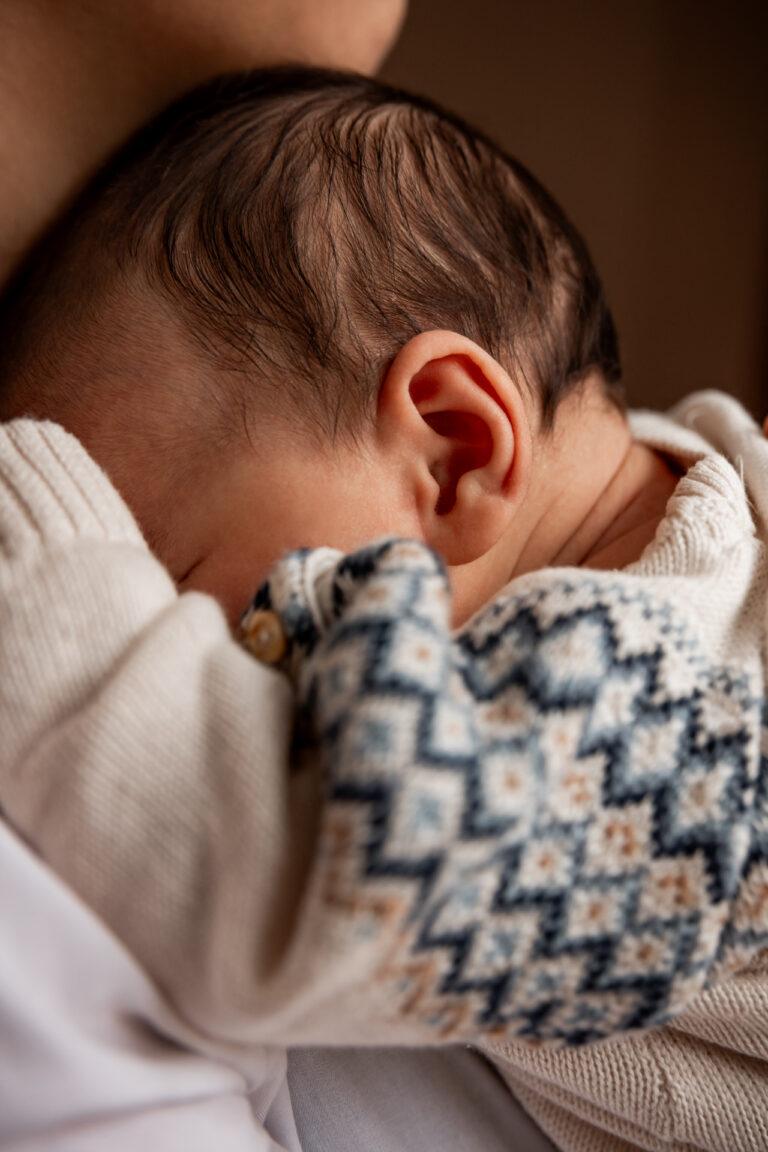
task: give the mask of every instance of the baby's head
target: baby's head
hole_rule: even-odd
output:
[[[8,299],[0,339],[0,416],[28,413],[57,420],[80,436],[133,508],[151,544],[180,583],[216,592],[233,616],[244,607],[258,580],[285,548],[329,543],[347,549],[386,532],[421,536],[459,565],[491,541],[495,527],[479,541],[469,493],[488,489],[489,468],[517,500],[510,454],[526,453],[521,420],[533,439],[548,436],[560,403],[589,378],[614,403],[619,372],[616,338],[597,275],[582,240],[555,203],[527,171],[474,130],[427,102],[361,77],[294,68],[223,79],[183,100],[137,137],[88,191],[23,272]]]

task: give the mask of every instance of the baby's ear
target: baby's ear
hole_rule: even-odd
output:
[[[448,566],[466,564],[488,552],[507,531],[524,500],[530,477],[532,450],[530,426],[523,397],[504,367],[470,340],[453,332],[432,331],[420,334],[403,347],[387,373],[379,395],[377,430],[382,449],[399,457],[414,493],[425,541],[443,556]]]

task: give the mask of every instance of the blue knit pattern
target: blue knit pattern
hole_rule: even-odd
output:
[[[351,942],[380,936],[384,955],[378,977],[387,983],[394,1013],[409,1014],[438,1038],[471,1036],[483,1031],[573,1045],[667,1020],[721,971],[768,946],[768,763],[759,748],[766,721],[761,684],[740,669],[712,666],[693,630],[636,578],[620,573],[587,573],[514,584],[457,636],[450,633],[450,600],[443,564],[421,544],[389,541],[342,560],[330,585],[329,627],[323,636],[312,630],[292,591],[285,626],[301,656],[298,684],[307,736],[319,747],[327,775],[326,824],[336,812],[354,823],[339,881],[328,881],[329,899],[346,909]],[[282,586],[295,589],[300,582],[284,578],[305,559],[300,553],[283,562]],[[333,873],[335,849],[321,845],[320,867]],[[259,603],[282,610],[266,588]]]

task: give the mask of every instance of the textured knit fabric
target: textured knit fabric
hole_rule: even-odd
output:
[[[151,558],[133,518],[106,478],[71,436],[54,426],[21,421],[0,429],[0,804],[18,809],[17,827],[35,828],[42,853],[98,910],[110,903],[135,944],[134,952],[148,961],[158,924],[172,924],[182,948],[196,948],[196,932],[214,937],[213,919],[223,928],[228,916],[226,885],[230,854],[246,859],[234,839],[236,819],[215,823],[219,767],[226,776],[234,809],[282,807],[292,705],[285,685],[234,648],[219,608],[202,596],[179,600],[167,573]],[[117,940],[0,820],[0,1147],[63,1152],[148,1149],[297,1150],[281,1048],[220,1046],[181,1017]],[[267,828],[258,849],[263,879],[291,896],[283,859],[290,828]],[[258,894],[265,950],[274,947],[276,910]],[[270,720],[268,733],[249,705],[258,698]],[[220,873],[220,889],[210,882],[209,866]],[[250,973],[258,955],[242,958]]]
[[[340,560],[325,590],[326,633],[313,632],[299,609],[304,555],[285,561],[264,600],[301,634],[299,685],[308,737],[321,748],[330,804],[347,822],[342,868],[329,872],[326,899],[343,910],[352,936],[380,936],[394,947],[381,974],[391,983],[392,1001],[453,1040],[491,1031],[575,1045],[663,1022],[722,971],[737,968],[768,943],[768,923],[752,915],[753,891],[767,879],[768,764],[761,762],[762,670],[756,651],[738,662],[714,660],[711,631],[703,641],[694,594],[685,617],[673,601],[674,583],[666,574],[551,572],[516,581],[458,635],[451,636],[449,585],[440,560],[420,544],[393,540]],[[696,498],[706,461],[680,482],[680,503]],[[728,566],[738,585],[749,572],[729,548]],[[387,882],[393,890],[388,901],[376,902]],[[401,929],[393,940],[387,926],[394,917]]]
[[[760,754],[766,600],[765,553],[739,472],[703,440],[670,421],[640,420],[636,431],[690,465],[654,541],[637,564],[621,572],[550,570],[516,580],[457,637],[449,634],[446,580],[434,557],[419,545],[392,544],[344,560],[326,553],[288,558],[270,581],[269,596],[283,614],[302,708],[300,769],[285,773],[289,704],[285,684],[228,642],[222,616],[204,596],[177,597],[105,480],[64,432],[23,422],[1,431],[3,541],[0,700],[8,733],[0,775],[0,798],[8,817],[118,932],[190,1022],[232,1043],[477,1043],[496,1059],[537,1121],[562,1149],[765,1149],[766,979],[758,957],[768,940],[765,763]],[[754,501],[765,484],[765,446],[743,412],[724,398],[702,397],[680,417],[733,442]],[[313,805],[322,772],[323,804]]]

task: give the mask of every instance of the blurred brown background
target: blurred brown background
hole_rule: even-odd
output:
[[[664,407],[695,387],[720,387],[737,394],[757,414],[768,412],[768,3],[749,0],[715,3],[706,0],[646,0],[624,4],[615,0],[413,0],[401,39],[384,69],[384,78],[437,99],[480,126],[523,161],[550,188],[585,235],[603,279],[620,333],[627,388],[631,403]]]

